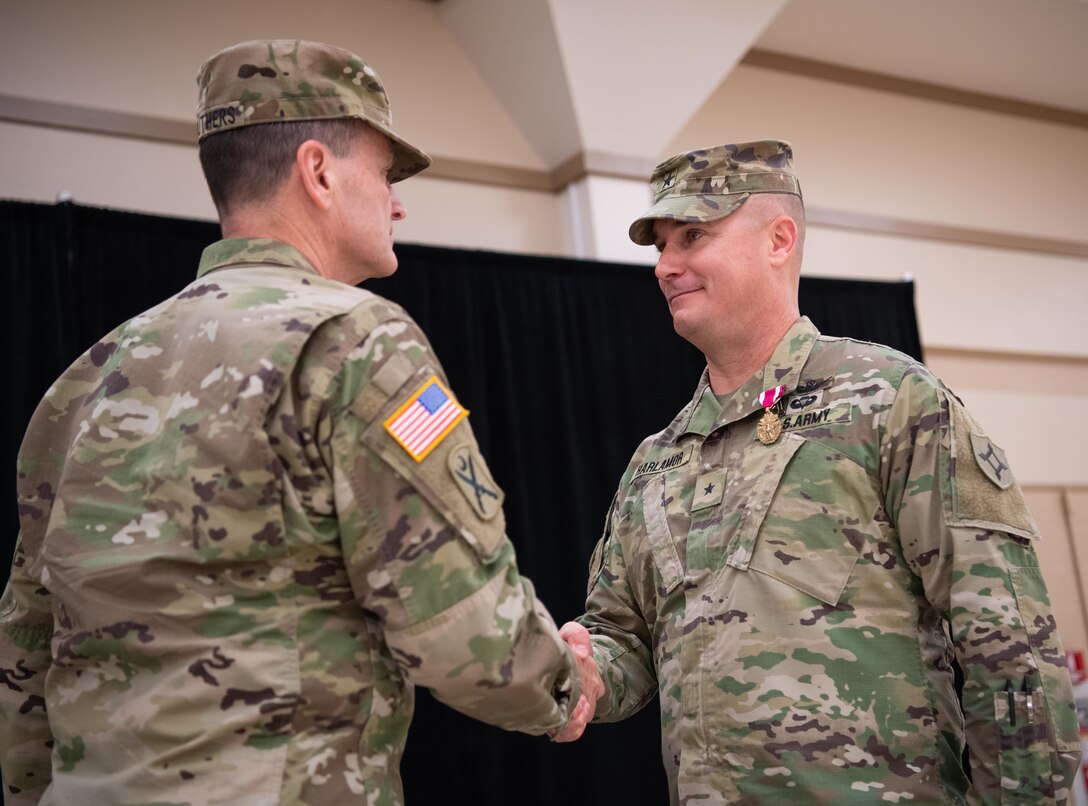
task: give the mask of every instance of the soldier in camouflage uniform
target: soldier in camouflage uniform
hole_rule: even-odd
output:
[[[195,283],[120,327],[89,349],[49,390],[32,419],[18,461],[20,540],[0,612],[0,758],[8,803],[401,804],[398,767],[413,709],[413,685],[425,685],[451,707],[504,728],[540,734],[588,720],[600,681],[579,681],[577,659],[519,571],[503,525],[502,492],[491,477],[466,419],[425,336],[403,309],[349,283],[396,270],[390,226],[406,212],[389,185],[426,167],[431,160],[392,132],[386,94],[372,68],[346,51],[316,43],[269,41],[237,44],[211,58],[199,71],[201,157],[227,238],[206,248]]]
[[[1040,536],[1004,455],[959,402],[922,364],[884,346],[822,335],[796,308],[805,216],[788,143],[762,140],[689,152],[659,164],[652,177],[654,206],[630,227],[631,240],[660,250],[656,273],[679,333],[704,351],[709,364],[690,402],[664,430],[641,443],[623,476],[591,565],[585,616],[606,688],[596,719],[620,721],[660,695],[663,754],[673,804],[776,803],[820,804],[925,803],[1065,803],[1070,796],[1080,748],[1069,677],[1033,545]],[[965,674],[960,700],[954,685],[953,661]],[[970,779],[960,760],[967,747]]]

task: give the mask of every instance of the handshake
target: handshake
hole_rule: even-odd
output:
[[[555,742],[570,742],[580,738],[586,726],[593,719],[598,699],[604,694],[604,685],[592,651],[592,646],[588,630],[579,623],[571,621],[564,624],[559,631],[560,636],[570,647],[576,658],[581,683],[582,693],[566,724],[562,727],[549,731],[547,735]]]

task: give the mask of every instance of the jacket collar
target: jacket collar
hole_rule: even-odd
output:
[[[727,395],[716,396],[710,386],[708,369],[704,371],[687,412],[677,432],[677,438],[689,433],[706,437],[722,426],[743,419],[761,408],[758,395],[765,390],[784,385],[787,395],[796,389],[803,368],[820,333],[807,317],[801,317],[790,328],[776,347],[769,361],[738,388]]]
[[[287,267],[301,270],[307,273],[317,275],[316,271],[299,251],[285,243],[268,238],[233,238],[218,241],[204,248],[197,273],[198,278],[216,270],[254,265]]]

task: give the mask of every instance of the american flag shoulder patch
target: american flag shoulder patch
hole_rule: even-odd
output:
[[[457,403],[450,392],[443,386],[436,376],[431,376],[421,387],[384,422],[385,429],[405,450],[415,461],[420,462],[438,445],[469,412]]]

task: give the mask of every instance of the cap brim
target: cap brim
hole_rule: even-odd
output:
[[[726,217],[740,207],[750,194],[746,193],[720,195],[699,194],[665,197],[632,223],[629,229],[629,238],[638,245],[651,245],[655,244],[654,229],[654,220],[665,219],[686,222],[702,222],[711,221]]]
[[[388,128],[368,119],[363,120],[389,138],[393,146],[393,161],[387,175],[390,182],[394,183],[408,178],[429,167],[432,163],[432,159],[423,151],[412,145]]]

